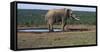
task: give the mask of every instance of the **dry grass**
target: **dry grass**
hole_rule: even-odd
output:
[[[19,33],[18,31],[18,48],[33,48],[46,47],[61,46],[66,46],[81,45],[96,44],[96,32],[94,31],[84,31],[80,32],[57,32],[43,33],[21,33],[23,32]]]

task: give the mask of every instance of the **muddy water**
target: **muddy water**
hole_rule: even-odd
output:
[[[47,29],[18,29],[18,32],[49,32],[49,30]],[[90,31],[90,29],[84,28],[70,28],[70,30],[69,28],[67,32],[70,31],[70,32],[77,31]],[[59,29],[53,29],[55,33],[56,32],[61,32],[63,30]]]
[[[23,30],[18,30],[18,32],[49,32],[49,30],[47,29],[21,29]],[[60,29],[54,29],[54,31],[63,31]]]

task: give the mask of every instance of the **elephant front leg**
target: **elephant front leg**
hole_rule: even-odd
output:
[[[69,27],[70,23],[69,25],[70,21],[70,20],[67,19],[65,23],[64,28],[65,31],[69,31]]]
[[[68,31],[68,26],[66,21],[62,20],[62,30],[64,31]],[[67,25],[67,26],[66,27],[66,25]]]
[[[67,30],[65,28],[66,24],[67,23],[63,23],[62,26],[62,30],[65,31]]]

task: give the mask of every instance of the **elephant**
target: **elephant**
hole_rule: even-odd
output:
[[[72,9],[62,8],[60,9],[52,9],[48,10],[48,11],[45,16],[45,19],[48,26],[49,31],[51,32],[55,31],[53,29],[53,25],[56,23],[61,22],[62,26],[62,30],[65,31],[66,31],[64,28],[67,23],[67,22],[64,21],[69,19],[67,18],[71,18],[77,20],[81,20],[79,18],[81,17],[77,17],[73,12]]]

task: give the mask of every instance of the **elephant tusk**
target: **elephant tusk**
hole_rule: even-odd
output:
[[[81,20],[78,18],[73,17],[73,19],[77,20]]]

